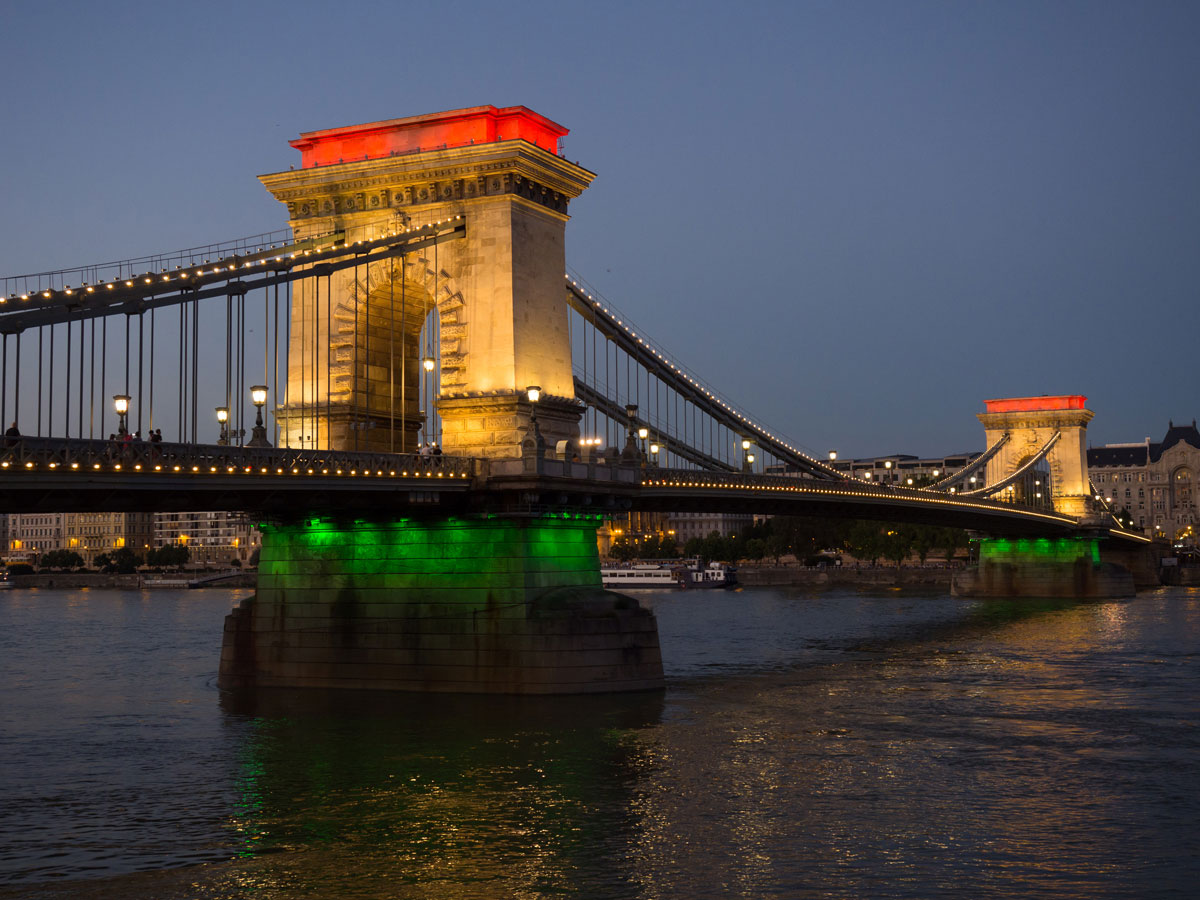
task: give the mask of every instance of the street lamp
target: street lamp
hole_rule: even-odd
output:
[[[266,401],[268,390],[265,385],[255,385],[250,388],[252,401],[256,409],[256,420],[248,446],[255,447],[270,447],[271,445],[267,439],[262,416],[262,409]]]
[[[229,408],[224,406],[215,408],[216,417],[220,425],[220,435],[217,443],[222,446],[229,445],[227,424],[229,419]]]
[[[432,372],[435,367],[435,360],[431,357],[424,357],[422,360],[422,366],[426,372]]]
[[[744,455],[743,472],[750,472],[754,459],[754,455],[750,452],[753,442],[749,439],[743,438],[741,442],[741,446]]]
[[[115,409],[119,416],[119,433],[124,434],[127,430],[127,416],[129,408],[130,395],[119,394],[113,396],[114,405]]]
[[[530,438],[533,442],[535,457],[539,458],[544,454],[545,442],[539,429],[536,417],[536,409],[540,398],[541,388],[537,385],[530,385],[525,388],[525,392],[530,405]]]
[[[838,458],[838,453],[836,449],[828,451],[828,457],[831,463],[836,462]]]
[[[640,431],[636,427],[639,405],[632,403],[627,403],[624,408],[626,415],[626,436],[625,445],[621,452],[621,460],[623,464],[635,463],[638,459],[640,452],[636,438]]]

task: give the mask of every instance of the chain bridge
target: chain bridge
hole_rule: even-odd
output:
[[[855,480],[737,407],[565,267],[568,207],[594,176],[559,152],[565,128],[523,107],[476,108],[306,133],[293,141],[300,164],[260,179],[288,211],[288,229],[159,255],[5,278],[0,283],[0,420],[12,424],[0,450],[0,512],[231,509],[252,511],[264,524],[258,596],[229,618],[222,660],[222,683],[545,692],[652,688],[662,683],[653,616],[600,588],[594,529],[604,517],[629,510],[728,511],[912,521],[952,525],[1042,548],[1079,578],[1077,560],[1098,561],[1097,543],[1136,542],[1092,496],[1083,453],[1088,412],[1081,396],[989,401],[982,420],[989,449],[969,466],[923,487]],[[1034,471],[1047,479],[1044,492],[1027,489]]]

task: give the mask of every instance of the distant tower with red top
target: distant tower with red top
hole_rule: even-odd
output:
[[[1086,428],[1095,413],[1085,408],[1086,397],[1079,395],[1059,395],[985,400],[986,411],[977,416],[985,428],[987,446],[992,447],[1007,434],[1009,439],[986,465],[986,483],[990,485],[1002,482],[1033,457],[1058,433],[1058,439],[1044,457],[1049,465],[1051,496],[1055,511],[1079,518],[1085,517],[1091,509],[1091,496],[1086,457]]]

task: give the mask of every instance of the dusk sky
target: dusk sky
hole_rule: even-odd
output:
[[[817,455],[936,454],[983,448],[983,431],[975,416],[988,398],[1049,393],[1087,394],[1093,444],[1161,437],[1168,424],[1200,416],[1197,344],[1200,304],[1200,3],[1009,2],[415,3],[286,3],[7,3],[2,19],[0,273],[10,275],[142,255],[282,228],[287,214],[255,178],[299,162],[288,141],[301,132],[478,105],[524,105],[570,128],[564,154],[598,175],[571,207],[567,262],[670,354],[748,412]]]

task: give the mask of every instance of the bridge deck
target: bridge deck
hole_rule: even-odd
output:
[[[1082,525],[1071,517],[997,501],[951,496],[931,491],[808,478],[631,466],[607,462],[552,459],[479,460],[459,457],[299,449],[35,438],[20,438],[0,446],[0,513],[111,511],[242,510],[262,515],[359,514],[385,511],[396,514],[447,514],[477,512],[535,513],[559,510],[604,515],[632,509],[671,512],[732,512],[916,522],[967,528],[999,535],[1059,535],[1078,532]],[[1139,540],[1140,536],[1105,527],[1106,536]]]

